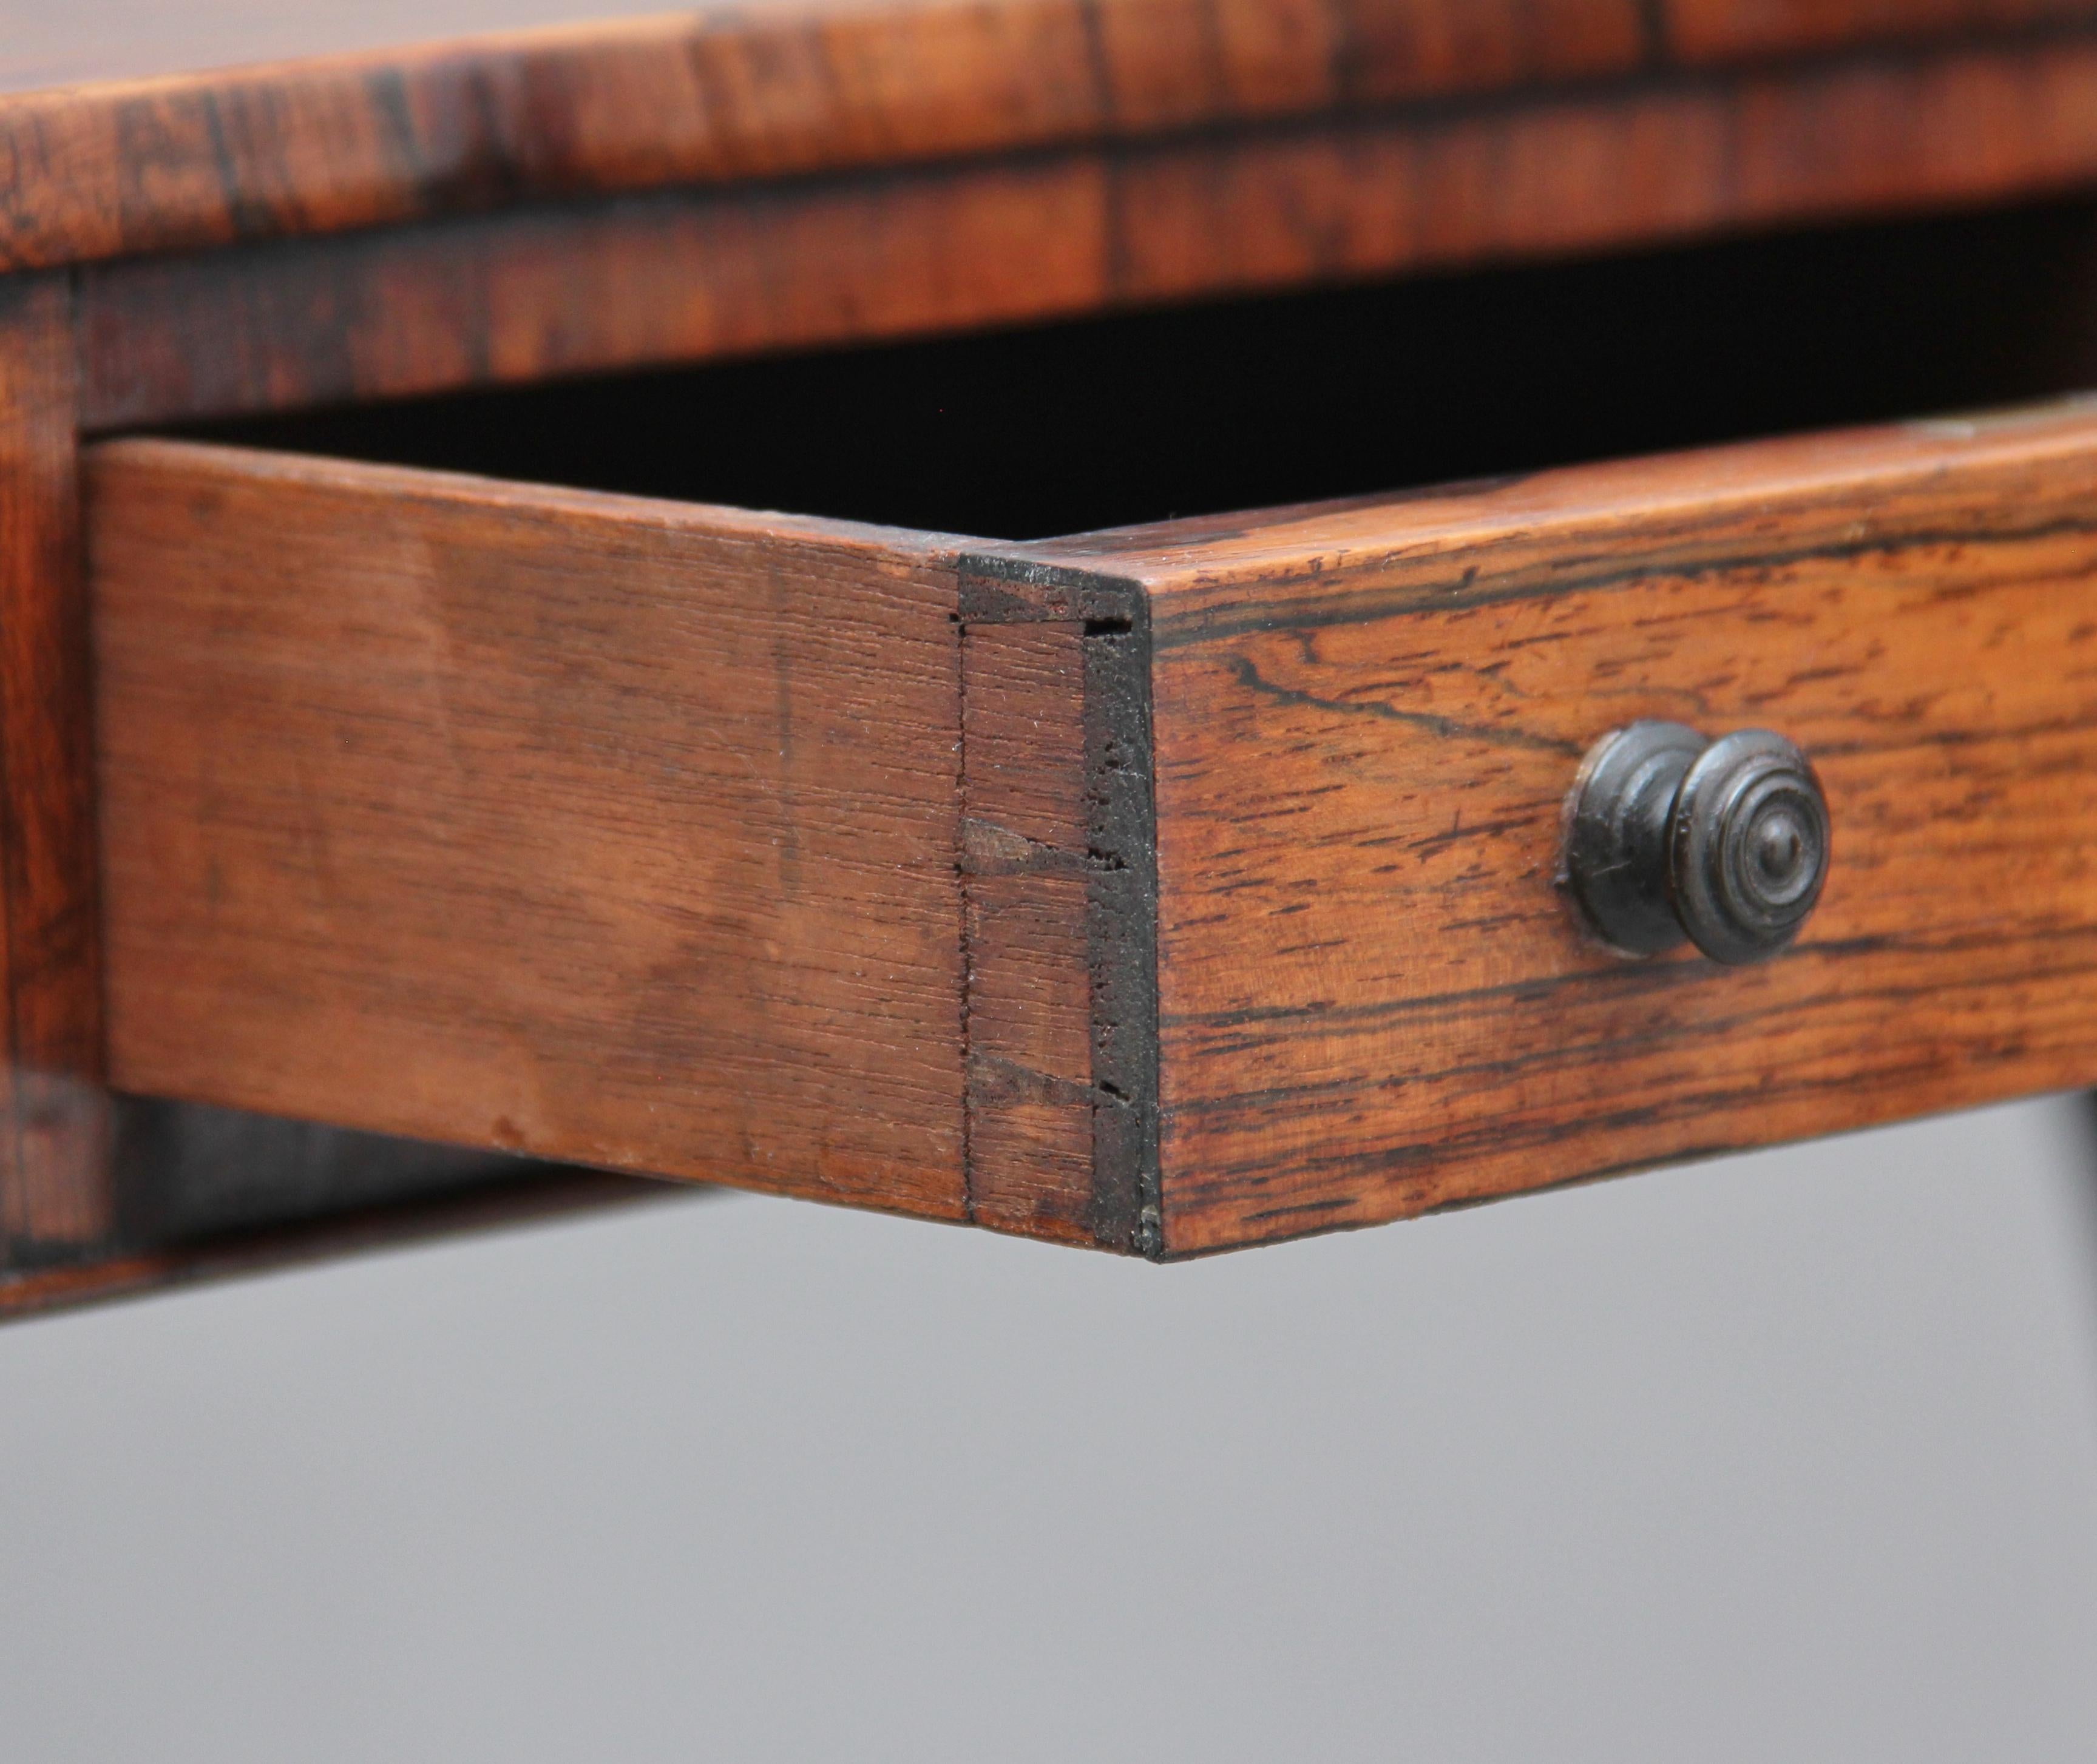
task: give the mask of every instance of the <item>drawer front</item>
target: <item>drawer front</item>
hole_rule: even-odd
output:
[[[174,443],[121,442],[90,450],[85,477],[95,626],[111,1077],[120,1088],[337,1123],[957,1217],[963,1210],[955,849],[957,777],[953,571],[903,534]]]
[[[1156,808],[1158,1206],[1165,1253],[1182,1254],[1375,1220],[1612,1171],[2097,1080],[2097,414],[2074,407],[1582,469],[1414,498],[1099,536],[1048,548],[1078,581],[1105,576],[1139,589],[1149,624]],[[1691,948],[1627,961],[1589,935],[1560,883],[1562,816],[1583,754],[1605,733],[1640,719],[1788,735],[1818,771],[1832,817],[1832,863],[1819,904],[1791,948],[1755,965],[1721,966]]]

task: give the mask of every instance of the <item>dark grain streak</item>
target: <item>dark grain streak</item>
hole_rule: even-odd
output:
[[[1366,715],[1410,726],[1442,738],[1560,754],[1577,759],[1583,749],[1577,743],[1538,735],[1525,730],[1491,724],[1461,722],[1429,713],[1406,711],[1381,699],[1365,698],[1337,700],[1279,685],[1262,677],[1251,659],[1241,654],[1225,658],[1225,663],[1242,685],[1261,697],[1282,703],[1317,709],[1343,715]]]

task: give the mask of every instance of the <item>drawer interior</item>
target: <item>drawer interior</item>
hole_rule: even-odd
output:
[[[987,335],[733,361],[696,368],[209,425],[186,432],[280,449],[1013,540],[1331,497],[2043,396],[2097,382],[2097,206],[2077,200],[2000,212],[1803,231],[1603,260],[1502,269],[1306,295],[1259,298]]]

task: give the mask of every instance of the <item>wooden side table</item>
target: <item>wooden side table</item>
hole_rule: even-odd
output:
[[[182,63],[93,6],[7,52],[0,105],[0,859],[10,1081],[0,1149],[0,1310],[22,1311],[385,1232],[652,1192],[659,1176],[759,1187],[1166,1258],[1367,1223],[1621,1170],[2097,1079],[2082,964],[2097,933],[2096,409],[2069,395],[2090,379],[2097,152],[2097,6],[2010,0],[1039,0],[849,6],[810,2],[746,14],[592,21],[408,48],[269,39],[232,14],[185,19]],[[1602,757],[1613,732],[1665,724],[1643,771]],[[436,0],[418,31],[487,24]]]

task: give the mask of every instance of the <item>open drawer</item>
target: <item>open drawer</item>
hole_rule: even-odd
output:
[[[965,536],[175,438],[102,443],[89,460],[112,1081],[125,1089],[599,1165],[782,1190],[1167,1257],[1359,1224],[1657,1162],[2097,1079],[2097,410],[2073,402],[1968,420],[1933,420],[1513,474],[1452,488],[1122,527],[1046,541]],[[1779,731],[1804,751],[1823,790],[1833,856],[1814,914],[1770,960],[1729,966],[1686,948],[1629,961],[1596,939],[1564,886],[1565,805],[1596,740],[1639,720]]]

